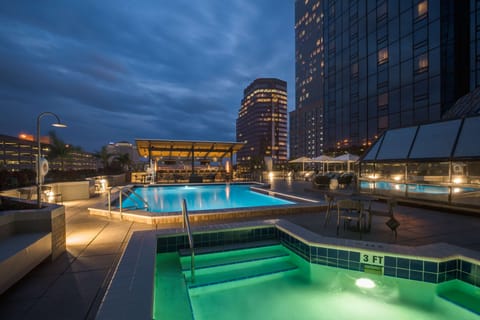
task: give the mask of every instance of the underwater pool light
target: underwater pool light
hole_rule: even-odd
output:
[[[370,279],[366,278],[358,278],[355,283],[358,287],[362,288],[371,289],[375,287],[375,282]]]

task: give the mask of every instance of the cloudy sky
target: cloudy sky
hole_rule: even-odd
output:
[[[22,132],[35,134],[37,116],[44,111],[55,112],[69,127],[65,129],[56,129],[59,136],[68,143],[82,147],[87,151],[96,151],[111,141],[133,141],[136,138],[213,140],[235,141],[235,122],[245,86],[258,77],[275,77],[288,81],[289,110],[294,109],[294,0],[167,0],[135,1],[103,0],[61,1],[15,0],[0,3],[0,134],[16,136]],[[46,115],[41,121],[41,134],[46,136],[54,119]]]

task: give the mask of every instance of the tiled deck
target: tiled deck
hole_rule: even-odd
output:
[[[93,319],[119,259],[132,232],[151,229],[152,226],[133,222],[112,220],[103,217],[89,216],[87,209],[98,202],[104,202],[105,198],[95,198],[90,200],[65,203],[67,224],[67,253],[54,262],[46,261],[0,297],[0,319]],[[440,242],[444,242],[480,252],[480,238],[477,233],[480,228],[480,217],[477,217],[403,206],[398,206],[395,212],[400,224],[396,244],[414,246]],[[306,214],[284,215],[281,218],[299,225],[315,233],[336,238],[335,214],[324,229],[324,211]],[[372,232],[363,235],[363,240],[384,243],[395,243],[393,235],[384,223],[386,218],[378,217],[373,219]],[[272,185],[273,190],[322,200],[321,193],[304,191],[310,187],[309,182],[295,182],[291,184],[281,181]],[[359,233],[341,230],[340,238],[359,239]],[[179,226],[168,225],[161,228],[170,228]],[[375,203],[374,206],[384,206],[384,203]]]

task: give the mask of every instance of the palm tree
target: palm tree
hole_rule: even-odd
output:
[[[123,171],[128,171],[129,168],[132,163],[132,162],[128,153],[123,153],[125,154],[117,155],[116,154],[115,159],[118,163]]]
[[[50,139],[51,149],[48,156],[50,160],[60,160],[60,170],[64,172],[65,160],[71,157],[71,153],[80,149],[77,147],[72,147],[59,138],[57,136],[55,131],[50,131],[49,134]]]
[[[104,170],[106,170],[110,167],[112,159],[115,155],[111,153],[109,153],[106,146],[103,146],[99,152],[98,150],[95,154],[95,158],[96,156],[101,162]]]

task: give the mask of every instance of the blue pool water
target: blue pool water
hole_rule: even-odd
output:
[[[405,192],[408,187],[408,193],[423,193],[427,194],[448,195],[450,192],[450,188],[446,186],[425,185],[419,184],[412,184],[396,183],[383,181],[373,182],[361,181],[360,185],[361,189],[378,189],[384,190]],[[455,193],[461,193],[477,191],[477,189],[468,187],[455,187],[453,191]]]
[[[169,186],[141,187],[135,188],[135,192],[148,202],[149,206],[149,211],[160,213],[181,211],[181,204],[184,198],[186,200],[189,211],[213,210],[239,208],[286,205],[295,203],[293,202],[258,193],[250,190],[250,185],[238,184],[216,184],[214,185],[195,185]],[[123,208],[142,208],[143,204],[134,196],[132,195],[123,201]]]

